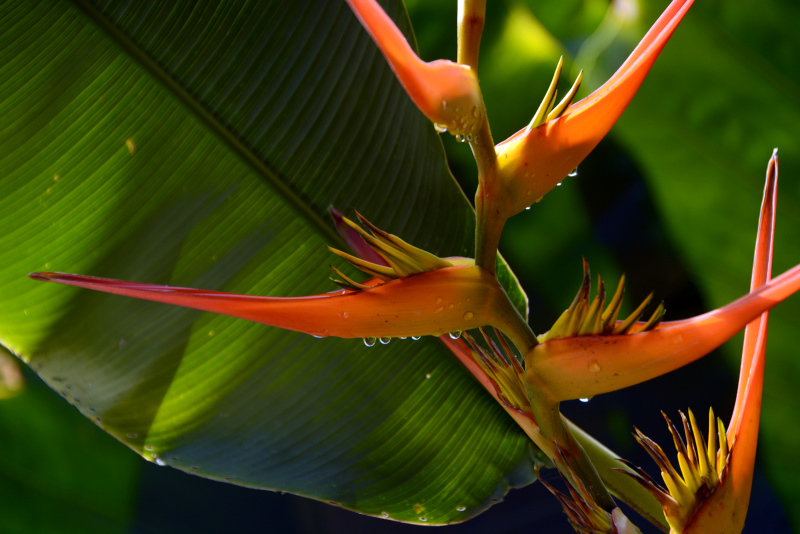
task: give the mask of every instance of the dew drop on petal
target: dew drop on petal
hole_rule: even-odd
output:
[[[391,341],[391,337],[382,337],[380,338],[379,339],[380,343],[385,345],[389,343]]]
[[[442,304],[443,303],[443,299],[441,297],[437,297],[435,300],[435,303],[437,306]]]
[[[531,209],[531,208],[532,207],[528,206],[524,209],[527,211]]]
[[[462,334],[462,331],[452,331],[454,332],[450,332],[449,336],[453,339],[455,340],[460,338]]]
[[[562,183],[560,182],[556,184],[557,187],[562,185]]]
[[[422,337],[420,336],[412,336],[412,340],[416,340],[415,341],[420,339]]]
[[[601,368],[599,364],[596,361],[591,363],[590,362],[589,369],[592,373],[596,373],[600,372]]]
[[[469,311],[468,311],[464,313],[463,318],[465,321],[469,321],[473,319],[474,315],[473,312]]]
[[[580,402],[586,403],[590,401],[592,397],[589,397],[585,398],[579,398]]]
[[[574,177],[578,175],[578,168],[576,167],[567,175],[570,177]]]
[[[376,338],[372,337],[366,337],[364,338],[363,339],[364,343],[367,347],[371,347],[375,345],[376,341]]]

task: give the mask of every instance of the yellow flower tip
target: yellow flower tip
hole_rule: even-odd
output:
[[[439,132],[447,131],[463,140],[467,140],[478,131],[485,117],[485,108],[476,75],[470,67],[447,60],[438,60],[426,63],[417,56],[401,32],[375,0],[346,0],[381,51],[409,96],[415,104],[434,124]]]
[[[452,262],[434,255],[411,245],[400,238],[376,227],[356,211],[357,218],[368,229],[364,229],[356,223],[339,214],[340,233],[344,233],[349,236],[348,242],[353,242],[357,245],[365,244],[367,250],[362,246],[355,250],[359,257],[328,247],[331,252],[347,260],[355,267],[371,276],[380,278],[385,281],[402,278],[412,275],[467,263],[463,261]],[[336,283],[347,289],[363,289],[336,269],[333,269],[340,279],[331,279]],[[364,258],[367,252],[372,253],[369,260]],[[379,261],[373,259],[376,255]]]
[[[520,363],[500,332],[494,329],[494,338],[487,334],[485,330],[480,328],[484,343],[478,343],[469,333],[465,332],[462,337],[467,343],[470,349],[468,353],[480,370],[493,389],[494,397],[507,409],[532,418],[532,410],[527,396],[525,382],[525,373]]]
[[[590,300],[591,280],[588,262],[583,258],[584,275],[582,283],[576,296],[569,308],[565,310],[549,331],[536,337],[540,344],[552,340],[580,336],[609,335],[623,335],[648,331],[657,327],[665,312],[662,302],[646,322],[637,323],[652,298],[652,293],[624,321],[617,321],[624,291],[624,275],[622,276],[612,299],[606,308],[605,304],[606,294],[602,277],[598,276],[598,289],[596,297]]]
[[[728,481],[730,455],[726,444],[725,429],[720,420],[714,417],[713,410],[709,411],[709,426],[708,443],[699,427],[691,410],[688,418],[681,413],[685,436],[680,436],[669,418],[664,415],[673,438],[681,471],[676,471],[660,447],[636,429],[635,437],[657,463],[666,486],[661,486],[639,468],[625,462],[633,471],[623,471],[647,489],[660,503],[673,534],[695,533],[702,534],[740,532],[743,525],[731,521],[732,516],[730,506],[731,496]],[[720,450],[715,449],[717,437],[721,445]],[[710,514],[718,514],[712,518]]]
[[[540,199],[571,173],[608,132],[630,102],[666,43],[694,0],[674,0],[668,7],[617,72],[602,86],[578,103],[570,105],[580,82],[581,75],[560,105],[555,105],[555,87],[560,69],[556,73],[543,102],[530,125],[496,146],[499,164],[499,179],[509,203],[507,216],[518,213]]]

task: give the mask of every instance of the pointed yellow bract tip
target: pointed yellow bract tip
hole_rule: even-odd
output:
[[[688,418],[682,413],[683,438],[667,416],[662,412],[667,423],[677,452],[678,470],[674,467],[667,456],[658,445],[636,429],[634,437],[645,449],[659,467],[664,485],[660,485],[639,468],[628,464],[634,469],[635,473],[619,470],[635,479],[657,499],[661,505],[672,533],[677,534],[689,533],[695,516],[702,507],[714,494],[717,489],[726,479],[730,457],[724,425],[720,419],[715,417],[713,409],[709,409],[707,443],[691,409]],[[718,438],[721,447],[715,446]]]
[[[662,302],[646,322],[637,323],[652,298],[652,293],[623,321],[617,321],[623,298],[625,277],[621,277],[617,289],[608,306],[604,310],[606,294],[602,277],[598,277],[598,292],[594,299],[590,300],[591,281],[588,263],[583,259],[584,275],[582,284],[570,307],[564,311],[549,331],[536,337],[540,344],[550,340],[587,335],[617,335],[632,334],[651,330],[658,325],[666,311]]]
[[[412,275],[454,266],[456,263],[439,257],[413,246],[396,236],[379,229],[356,211],[357,216],[368,231],[344,216],[340,219],[361,236],[369,247],[383,259],[387,265],[380,265],[330,247],[327,248],[335,254],[347,260],[355,267],[371,276],[386,281],[402,278]],[[360,283],[355,282],[333,266],[331,267],[339,278],[331,278],[334,282],[346,289],[364,289]]]

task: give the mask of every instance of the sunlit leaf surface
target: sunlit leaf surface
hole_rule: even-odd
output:
[[[483,510],[513,486],[531,482],[534,450],[524,435],[437,339],[398,340],[368,348],[358,340],[318,339],[236,319],[32,281],[27,272],[50,270],[261,295],[304,295],[336,289],[328,279],[328,263],[347,269],[324,246],[342,245],[326,212],[330,203],[346,213],[353,208],[407,241],[441,255],[470,255],[474,230],[474,213],[447,169],[435,129],[414,108],[344,2],[223,4],[45,2],[2,4],[0,42],[0,340],[87,417],[149,461],[235,484],[297,493],[370,514],[429,524],[464,520]],[[2,462],[13,462],[15,440],[2,439]],[[387,8],[408,28],[403,8],[393,1]],[[18,430],[11,411],[2,434]],[[524,296],[515,286],[515,300],[524,308]]]

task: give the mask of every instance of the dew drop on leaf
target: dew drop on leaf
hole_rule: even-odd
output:
[[[364,343],[367,347],[371,347],[375,345],[376,341],[376,338],[372,337],[366,337],[364,338],[363,339]]]

